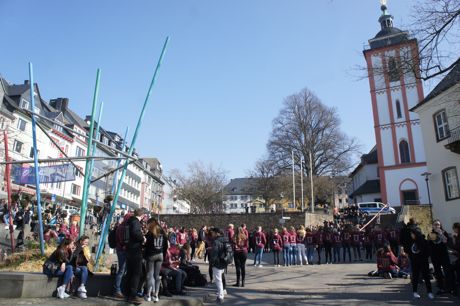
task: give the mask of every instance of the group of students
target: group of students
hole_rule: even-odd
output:
[[[401,229],[400,236],[400,240],[401,246],[396,256],[390,245],[386,245],[377,251],[377,269],[374,275],[382,275],[388,278],[397,277],[406,277],[411,276],[411,280],[414,298],[419,300],[418,286],[421,278],[425,282],[428,298],[434,299],[431,283],[430,260],[433,267],[433,273],[436,280],[438,289],[437,294],[439,295],[447,293],[457,296],[460,283],[460,223],[454,223],[452,230],[452,235],[450,235],[443,229],[440,221],[436,219],[433,223],[431,232],[425,237],[413,218]]]

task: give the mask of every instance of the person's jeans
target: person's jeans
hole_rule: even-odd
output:
[[[66,265],[65,271],[63,273],[60,269],[60,267],[54,272],[53,276],[57,276],[58,277],[63,276],[63,285],[67,285],[71,280],[73,276],[73,267],[70,265]]]
[[[126,252],[124,251],[117,250],[118,266],[118,271],[116,275],[115,281],[114,288],[115,293],[121,293],[121,284],[124,273],[125,275],[126,265]]]
[[[274,265],[279,265],[280,263],[280,250],[273,250],[274,258]]]
[[[307,246],[307,257],[310,264],[314,263],[313,262],[314,250],[314,246]]]
[[[127,293],[129,298],[133,298],[137,296],[137,294],[139,287],[140,280],[142,276],[142,254],[140,249],[134,249],[128,251],[126,255],[126,283]]]
[[[241,278],[242,283],[244,283],[245,279],[245,268],[247,257],[247,253],[245,252],[235,252],[234,255],[234,261],[236,270],[237,282],[239,284]]]
[[[217,287],[217,297],[221,300],[225,299],[224,298],[223,284],[222,280],[222,276],[224,272],[224,269],[219,269],[215,267],[212,267],[213,277],[215,281],[215,283]]]
[[[187,275],[184,270],[178,269],[169,269],[169,275],[172,276],[172,277],[175,282],[175,289],[176,293],[181,293],[184,285],[185,280],[187,276]]]
[[[291,251],[291,247],[288,245],[283,247],[283,258],[284,264],[285,266],[290,265],[291,265],[290,255]]]
[[[74,273],[76,274],[74,275],[80,277],[81,283],[80,281],[80,285],[86,285],[88,277],[88,268],[85,266],[77,266]]]
[[[159,276],[162,262],[163,262],[163,254],[161,253],[149,257],[147,260],[147,281],[146,285],[147,289],[146,291],[148,296],[150,296],[152,292],[153,290],[156,297],[157,296],[159,292],[160,284],[160,280]]]
[[[293,244],[295,245],[291,245],[290,251],[291,263],[292,265],[296,265],[297,263],[297,253],[298,251],[297,244]]]
[[[351,261],[351,253],[350,246],[348,245],[344,245],[343,248],[343,262],[345,262],[346,257],[346,253],[348,253],[349,261],[350,263]]]
[[[256,248],[254,260],[254,265],[260,265],[262,260],[263,254],[263,250],[265,249],[257,247]]]
[[[362,260],[361,251],[361,247],[359,246],[354,246],[353,251],[354,258],[355,262],[359,257],[359,260]]]
[[[339,262],[340,262],[340,251],[341,247],[339,246],[334,246],[333,251],[334,263]]]
[[[308,259],[306,255],[306,251],[305,246],[304,244],[299,244],[297,245],[298,255],[298,260],[301,266],[303,263],[304,260],[306,265],[307,263],[308,265]]]

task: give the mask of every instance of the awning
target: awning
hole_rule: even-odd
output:
[[[19,185],[12,183],[11,186],[11,188],[13,192],[16,191],[20,193],[25,193],[30,195],[35,196],[35,189],[34,189],[24,186]]]

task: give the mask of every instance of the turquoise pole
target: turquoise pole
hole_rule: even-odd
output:
[[[159,59],[152,79],[140,114],[128,153],[131,156],[134,148],[139,130],[142,123],[142,120],[144,116],[146,107],[147,107],[152,90],[160,67],[167,47],[169,41],[169,37],[167,37],[164,43],[162,51]],[[123,182],[129,162],[126,158],[124,165],[120,178],[119,178],[116,191],[109,215],[107,219],[107,224],[111,224],[111,219],[115,210],[116,206],[123,183]],[[101,237],[104,242],[106,237],[107,232],[107,228],[106,231],[102,237]]]
[[[29,63],[29,73],[30,93],[32,116],[31,115],[32,125],[33,150],[34,154],[34,163],[35,181],[36,193],[39,227],[39,231],[40,245],[41,255],[44,256],[44,245],[43,226],[42,213],[41,202],[40,181],[38,159],[37,151],[36,130],[36,121],[34,113],[35,113],[34,83],[33,74],[33,67],[32,63]]]
[[[79,235],[81,236],[84,234],[87,209],[88,189],[91,176],[90,169],[90,159],[86,159],[85,172],[83,186],[82,201],[81,205],[80,220],[80,228]],[[100,77],[100,68],[97,71],[96,83],[94,91],[92,107],[91,118],[88,142],[87,149],[87,156],[92,156],[92,145],[94,130],[94,119],[97,99],[98,97]]]

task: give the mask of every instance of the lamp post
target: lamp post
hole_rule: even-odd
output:
[[[294,152],[293,150],[291,151],[292,157],[292,177],[293,183],[292,187],[293,191],[293,204],[294,208],[296,207],[295,202],[296,198],[295,200],[295,171],[294,156]]]
[[[301,202],[302,212],[304,212],[304,196],[303,179],[303,166],[304,160],[302,155],[300,163],[301,171]]]
[[[433,221],[433,215],[431,199],[430,195],[429,182],[429,177],[433,174],[429,172],[425,172],[420,175],[425,177],[425,180],[427,189],[428,199],[428,203],[430,206],[431,221]]]

